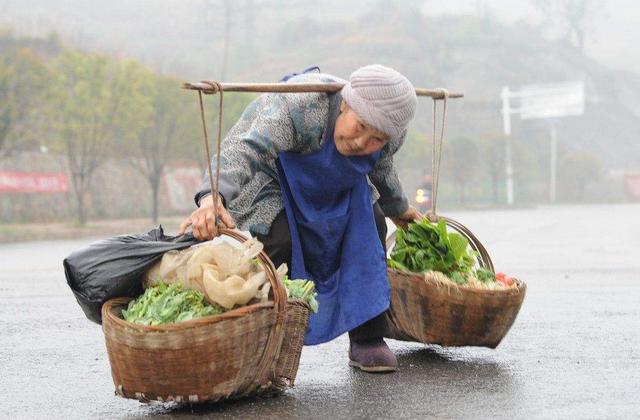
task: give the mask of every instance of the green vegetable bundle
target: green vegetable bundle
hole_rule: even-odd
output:
[[[143,294],[130,302],[127,309],[123,311],[123,316],[126,321],[148,325],[159,325],[186,321],[206,316],[224,313],[224,308],[208,303],[201,292],[193,289],[184,289],[180,283],[167,284],[160,282],[155,286],[147,288]]]
[[[217,305],[213,305],[206,301],[204,294],[196,290],[183,288],[182,283],[172,283],[168,285],[161,281],[154,286],[147,288],[144,293],[134,300],[130,301],[126,310],[122,312],[124,319],[130,322],[148,325],[158,325],[174,323],[223,313],[226,309]],[[307,280],[291,280],[285,275],[283,280],[289,299],[298,299],[308,304],[312,312],[317,312],[319,304],[317,300],[314,283]]]
[[[301,300],[307,304],[312,312],[317,313],[319,308],[319,303],[316,298],[317,294],[315,291],[315,286],[312,281],[300,279],[292,280],[285,275],[282,280],[287,291],[288,299],[297,299]]]
[[[455,232],[448,232],[445,221],[441,218],[436,225],[425,218],[418,222],[410,223],[406,231],[399,229],[396,239],[396,244],[390,256],[389,267],[419,273],[431,271],[441,272],[457,284],[468,284],[470,277],[482,283],[495,281],[495,276],[488,270],[481,268],[475,268],[477,260],[477,253],[470,248],[467,239]]]

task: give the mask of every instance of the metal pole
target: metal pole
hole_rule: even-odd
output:
[[[557,134],[556,125],[553,120],[550,122],[551,128],[550,155],[550,175],[549,196],[549,200],[552,205],[556,202],[556,189],[557,167]]]
[[[507,202],[510,207],[514,204],[514,187],[512,159],[512,144],[511,137],[506,137],[506,148],[505,152],[506,158],[506,166],[505,170],[506,176]]]
[[[505,140],[505,164],[506,186],[506,193],[507,205],[512,206],[514,203],[514,191],[513,172],[512,159],[511,130],[510,116],[511,112],[510,107],[510,93],[508,87],[504,85],[501,94],[503,104],[502,109],[504,132],[506,137]]]

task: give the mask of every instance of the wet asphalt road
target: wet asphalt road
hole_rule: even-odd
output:
[[[517,320],[502,344],[495,350],[479,348],[445,348],[391,341],[391,347],[399,356],[400,370],[394,374],[370,375],[347,367],[347,339],[343,336],[329,344],[304,348],[295,388],[278,397],[249,399],[229,403],[192,407],[150,405],[115,397],[101,328],[85,319],[65,283],[61,262],[65,255],[89,242],[85,240],[0,245],[0,418],[88,419],[137,418],[359,418],[640,418],[640,205],[547,207],[529,210],[449,213],[471,229],[491,252],[497,269],[524,279],[529,291]]]

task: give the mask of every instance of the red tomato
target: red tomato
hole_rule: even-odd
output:
[[[514,281],[514,278],[506,276],[502,276],[504,277],[498,278],[495,280],[505,286],[509,286],[513,285]]]
[[[497,281],[501,281],[505,280],[506,276],[505,273],[498,272],[500,273],[496,273],[495,277]]]

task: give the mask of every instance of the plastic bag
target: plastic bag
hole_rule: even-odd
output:
[[[238,248],[226,243],[221,243],[213,246],[213,250],[212,257],[220,272],[221,280],[233,275],[237,275],[243,277],[247,276],[253,268],[252,259],[256,257],[263,249],[263,244],[256,239],[252,238],[244,243]]]
[[[187,276],[187,262],[195,251],[194,247],[181,250],[172,250],[167,252],[161,257],[160,261],[155,262],[147,272],[143,276],[143,288],[157,285],[159,281],[169,284],[176,282],[180,279],[185,279]]]
[[[97,323],[101,323],[101,309],[103,304],[111,298],[123,296],[136,297],[143,292],[142,285],[143,274],[168,251],[183,249],[199,243],[190,233],[177,237],[165,236],[162,227],[158,226],[145,234],[119,236],[94,242],[85,248],[74,252],[65,259],[63,263],[67,282],[88,319]]]
[[[166,253],[162,256],[161,260],[155,263],[144,275],[143,287],[155,286],[161,281],[168,284],[176,282],[180,283],[186,288],[190,288],[205,293],[205,289],[203,283],[203,264],[214,262],[215,245],[209,244],[204,245],[181,250],[173,250]]]
[[[214,265],[210,264],[206,264],[204,268],[203,282],[206,291],[205,295],[207,299],[216,303],[227,309],[231,309],[236,305],[242,306],[245,305],[254,298],[262,297],[260,290],[261,286],[266,282],[266,274],[263,270],[253,273],[246,279],[236,274],[220,279],[218,268]]]
[[[266,274],[262,266],[254,263],[254,259],[263,250],[263,244],[254,238],[247,241],[237,246],[224,242],[213,244],[208,243],[200,246],[181,250],[169,251],[144,274],[144,287],[154,286],[160,281],[167,283],[178,282],[186,288],[196,289],[204,294],[208,302],[222,306],[227,309],[245,305],[254,298],[265,302],[268,298],[269,287],[263,287],[266,282]]]

